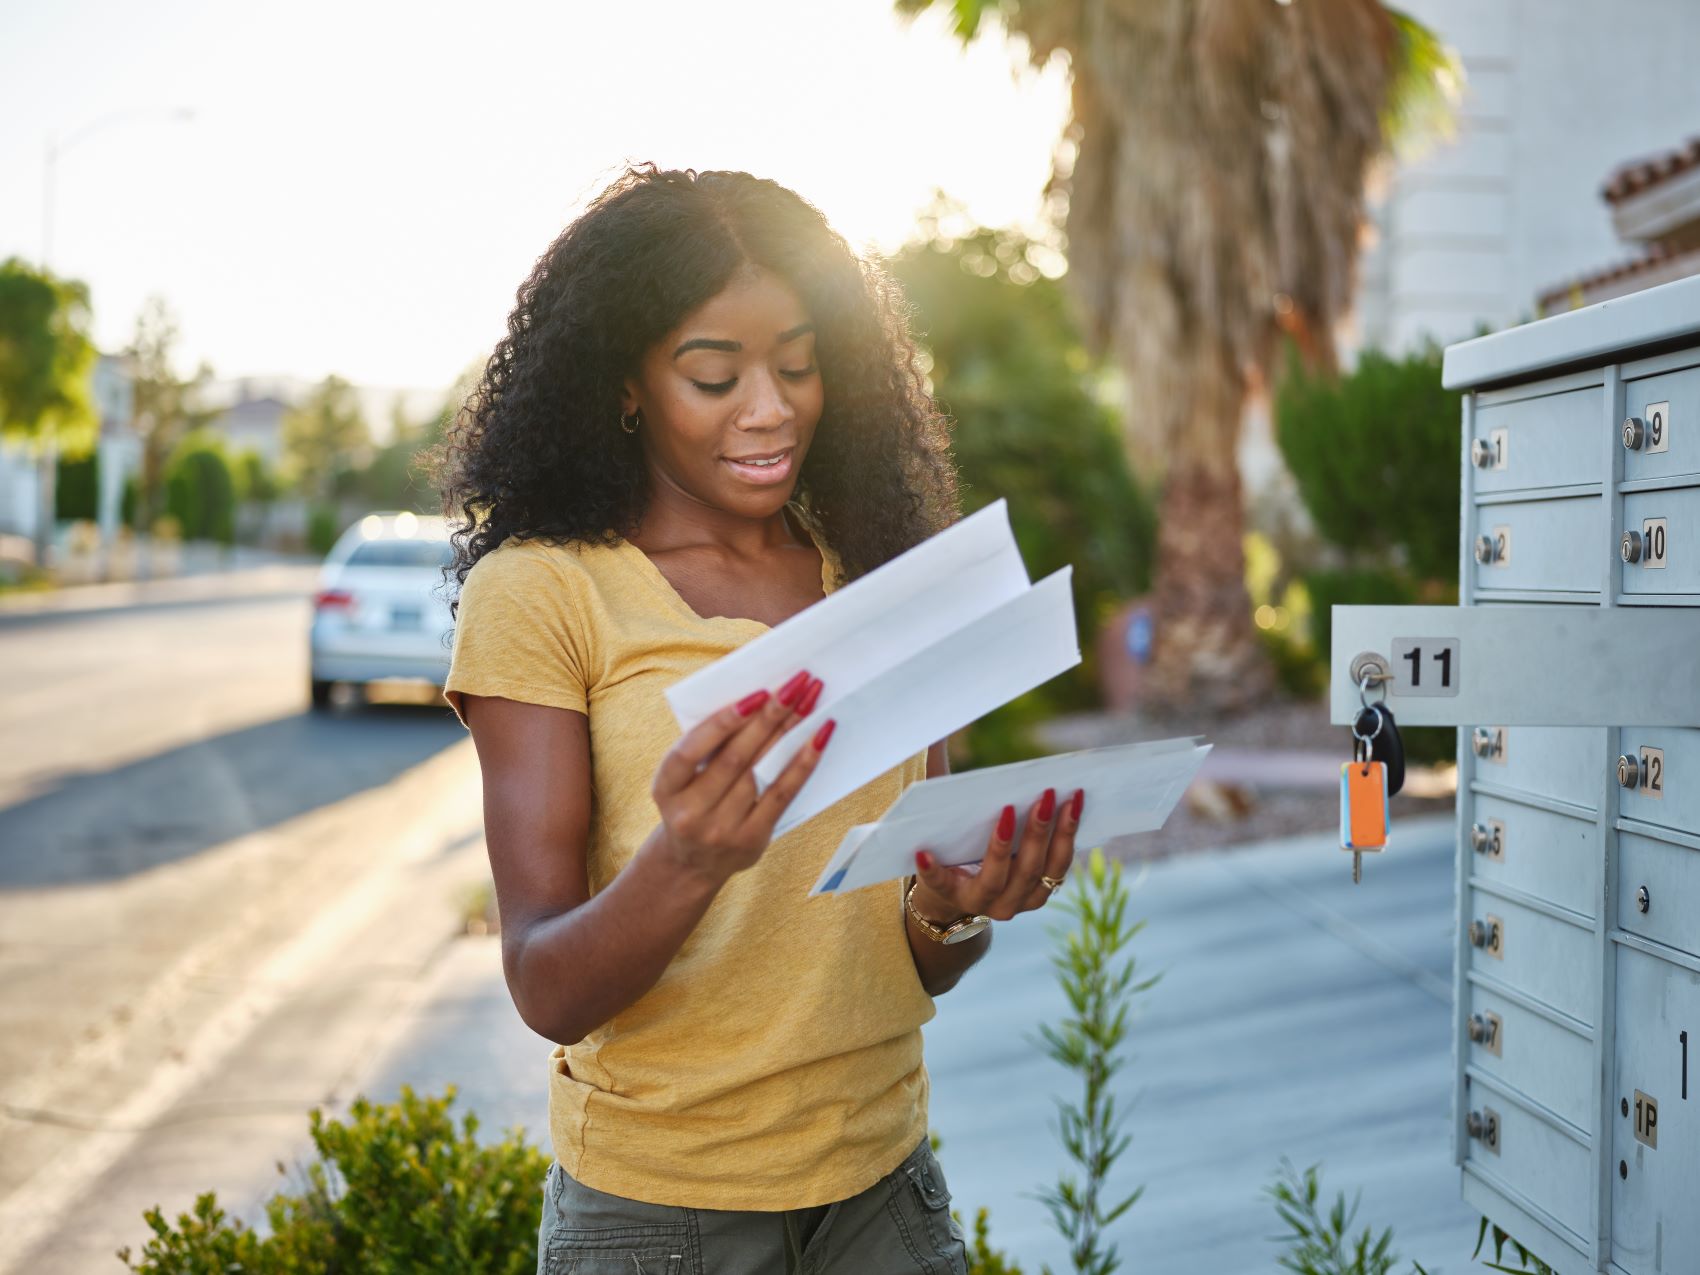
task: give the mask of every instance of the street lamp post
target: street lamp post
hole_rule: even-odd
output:
[[[119,111],[100,117],[61,140],[50,132],[45,148],[43,182],[42,270],[51,271],[57,168],[60,157],[73,146],[114,125],[168,110],[170,119],[179,123],[194,120],[194,108],[139,108]],[[37,565],[45,570],[55,525],[57,442],[49,430],[43,437],[38,458],[38,482],[36,555]],[[104,577],[122,491],[122,482],[108,482],[103,474],[99,513],[102,571]],[[118,462],[117,448],[106,447],[104,437],[101,442],[103,469]]]

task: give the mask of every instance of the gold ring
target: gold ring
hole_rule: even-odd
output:
[[[1054,878],[1042,875],[1040,879],[1041,883],[1046,886],[1048,890],[1053,892],[1058,889],[1063,885],[1066,878]]]

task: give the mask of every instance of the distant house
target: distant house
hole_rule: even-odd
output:
[[[276,469],[283,458],[282,420],[293,404],[273,394],[253,394],[248,384],[244,382],[239,385],[237,399],[220,415],[212,421],[211,428],[224,435],[233,454],[251,450],[258,452],[270,468]]]
[[[1542,316],[1580,307],[1700,273],[1700,137],[1693,137],[1684,146],[1625,163],[1612,173],[1599,192],[1610,208],[1612,225],[1620,240],[1638,250],[1626,260],[1587,273],[1541,292],[1536,303]]]

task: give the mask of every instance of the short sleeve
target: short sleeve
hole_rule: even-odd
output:
[[[577,572],[552,559],[547,547],[513,542],[490,552],[469,570],[460,594],[449,670],[443,694],[464,726],[463,694],[486,695],[584,712],[588,705],[587,648],[585,640],[583,583]]]

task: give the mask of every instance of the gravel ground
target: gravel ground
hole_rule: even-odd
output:
[[[1160,831],[1110,841],[1105,849],[1123,861],[1142,861],[1337,828],[1340,802],[1335,788],[1295,788],[1253,783],[1226,785],[1198,782]],[[1338,753],[1342,762],[1349,759],[1350,732],[1329,722],[1326,704],[1282,701],[1239,715],[1217,719],[1196,717],[1163,719],[1144,714],[1087,714],[1056,718],[1040,732],[1044,743],[1060,752],[1134,741],[1196,735],[1223,749]],[[1396,831],[1400,819],[1453,812],[1455,796],[1416,797],[1404,792],[1392,798],[1391,817]],[[1349,867],[1342,851],[1342,871]]]

